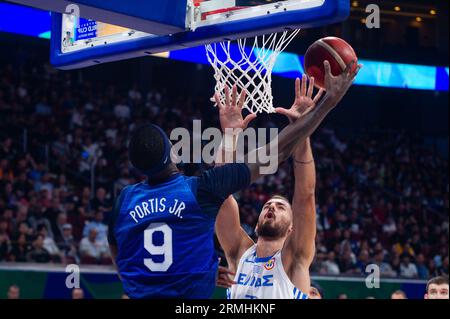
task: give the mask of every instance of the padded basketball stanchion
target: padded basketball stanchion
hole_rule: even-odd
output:
[[[250,112],[255,114],[261,112],[274,113],[272,90],[271,86],[272,78],[272,71],[278,57],[295,37],[299,33],[300,29],[258,36],[253,39],[240,39],[233,43],[229,41],[205,45],[208,60],[214,70],[214,77],[216,81],[215,90],[220,96],[221,102],[225,104],[225,87],[232,88],[235,84],[239,91],[245,91],[247,95],[244,107]]]

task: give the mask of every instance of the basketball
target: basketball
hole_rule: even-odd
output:
[[[353,60],[357,61],[357,57],[352,47],[345,41],[337,37],[325,37],[314,42],[307,50],[304,57],[304,69],[307,75],[315,78],[315,83],[317,87],[324,88],[325,82],[324,60],[329,60],[331,71],[334,76],[340,75],[345,69],[348,64]],[[357,69],[357,62],[352,66],[352,70]]]

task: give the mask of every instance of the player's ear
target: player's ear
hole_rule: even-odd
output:
[[[293,229],[293,225],[291,224],[288,230],[288,234],[292,233]]]
[[[424,294],[424,299],[428,299],[428,294],[426,294],[428,293]]]

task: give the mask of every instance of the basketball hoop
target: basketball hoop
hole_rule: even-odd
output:
[[[208,60],[214,70],[214,77],[216,81],[215,90],[220,96],[221,102],[225,104],[225,86],[232,88],[235,84],[240,92],[245,91],[247,95],[244,107],[250,112],[255,114],[263,112],[270,113],[274,113],[272,90],[271,86],[272,78],[272,71],[278,57],[295,37],[299,33],[300,29],[258,36],[253,39],[239,39],[234,43],[227,41],[218,43],[208,44],[205,47]]]

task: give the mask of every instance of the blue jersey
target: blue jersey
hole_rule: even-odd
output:
[[[199,177],[188,177],[178,174],[161,184],[151,185],[145,182],[125,187],[116,202],[108,236],[109,243],[117,247],[116,262],[126,294],[131,298],[209,298],[214,291],[218,262],[214,247],[214,227],[217,214],[223,201],[231,194],[249,185],[250,181],[250,172],[246,164],[231,164],[209,170]]]

